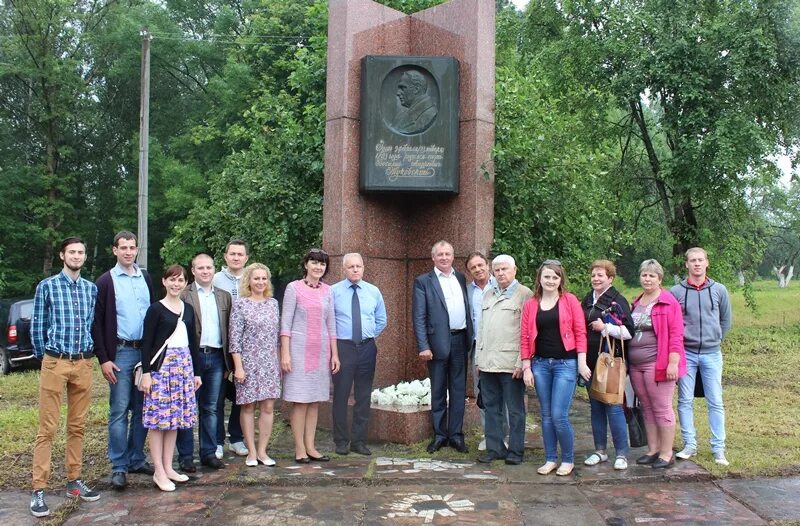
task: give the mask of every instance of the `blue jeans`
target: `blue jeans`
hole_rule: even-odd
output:
[[[577,359],[559,359],[534,357],[532,370],[534,377],[535,388],[540,405],[542,433],[545,449],[545,457],[547,462],[558,462],[557,445],[561,446],[561,463],[574,463],[574,432],[568,416],[576,386],[577,374]]]
[[[725,416],[722,393],[722,378],[723,362],[721,350],[698,353],[686,350],[687,374],[678,380],[679,395],[678,400],[678,413],[680,421],[681,432],[685,446],[697,450],[696,431],[693,420],[694,391],[696,378],[698,371],[701,376],[708,409],[709,424],[711,435],[710,441],[712,453],[722,453],[725,449]]]
[[[218,402],[224,370],[222,350],[210,353],[198,353],[200,375],[202,384],[196,395],[198,414],[198,427],[200,460],[202,460],[214,455],[217,446]],[[194,448],[194,429],[179,429],[176,442],[180,462],[192,461]]]
[[[624,409],[622,404],[616,404],[612,405],[601,402],[589,397],[591,412],[591,423],[595,450],[607,450],[607,435],[608,425],[610,425],[616,456],[627,457],[629,450],[628,432],[627,423],[624,413]],[[591,384],[587,385],[587,393],[591,385]]]
[[[524,404],[525,388],[523,380],[512,378],[512,373],[498,373],[480,372],[481,395],[485,408],[486,425],[485,429],[487,452],[494,454],[498,458],[506,458],[510,460],[522,461],[524,454],[525,426],[525,408]],[[508,416],[510,430],[508,448],[503,444],[506,415]]]
[[[238,442],[243,442],[243,434],[240,422],[240,406],[233,401],[231,407],[228,424],[229,442],[232,444]],[[219,415],[217,425],[217,434],[216,438],[218,446],[223,446],[225,441],[225,423],[224,421],[226,397],[226,381],[220,382],[220,393],[218,398],[217,413]],[[223,381],[225,376],[223,372]]]
[[[130,347],[117,345],[116,356],[113,363],[121,370],[115,372],[117,382],[109,385],[110,394],[109,403],[108,432],[108,455],[112,465],[112,472],[127,472],[141,467],[145,462],[144,445],[147,433],[142,422],[143,394],[135,387],[133,376],[134,367],[141,359],[141,350]]]

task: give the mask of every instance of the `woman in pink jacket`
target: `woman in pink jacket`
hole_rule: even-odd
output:
[[[591,372],[586,363],[587,340],[585,320],[579,300],[572,294],[566,291],[566,274],[559,260],[546,260],[537,272],[534,295],[523,307],[521,323],[521,355],[523,370],[523,380],[528,387],[535,386],[540,406],[541,423],[546,461],[536,472],[545,476],[557,468],[556,474],[562,476],[570,475],[574,467],[574,432],[568,416],[576,386],[577,374],[589,381]],[[561,445],[561,463],[558,467],[557,445]]]
[[[668,468],[675,464],[672,450],[675,432],[675,416],[672,405],[676,381],[686,373],[686,362],[683,340],[684,327],[680,305],[669,291],[661,288],[664,272],[662,266],[654,259],[644,260],[640,267],[640,281],[643,291],[632,303],[632,315],[635,331],[628,350],[629,375],[635,394],[639,398],[644,416],[648,447],[647,453],[636,460],[639,465],[650,465],[654,468]]]

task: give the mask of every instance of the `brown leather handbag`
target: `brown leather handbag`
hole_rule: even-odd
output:
[[[627,369],[624,357],[624,341],[605,335],[605,342],[601,339],[599,355],[592,378],[589,393],[590,397],[606,404],[617,405],[623,402]],[[616,354],[621,355],[616,358]],[[619,346],[619,352],[616,351]]]

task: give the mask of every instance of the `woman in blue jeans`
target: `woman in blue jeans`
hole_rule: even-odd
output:
[[[577,374],[589,381],[591,374],[586,362],[587,341],[585,319],[579,300],[572,294],[566,291],[566,274],[559,260],[546,260],[537,271],[534,295],[523,307],[521,326],[521,354],[523,369],[523,380],[527,386],[535,386],[540,405],[541,422],[546,461],[536,472],[544,476],[555,470],[557,475],[564,476],[571,474],[574,467],[574,433],[568,415],[576,386]],[[559,467],[557,449],[561,445],[561,463]]]
[[[588,341],[587,366],[593,371],[597,361],[601,344],[604,344],[606,335],[618,340],[629,340],[634,330],[629,304],[625,297],[613,287],[613,281],[616,275],[616,266],[610,261],[601,259],[593,262],[591,266],[591,291],[583,298],[582,305],[588,329]],[[606,404],[590,397],[591,421],[595,451],[584,460],[584,465],[593,466],[608,460],[607,447],[607,432],[610,425],[616,456],[613,469],[623,470],[628,468],[627,457],[629,446],[627,425],[622,404]]]

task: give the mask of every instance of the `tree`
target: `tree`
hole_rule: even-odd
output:
[[[563,66],[545,72],[567,90],[577,86],[611,93],[624,117],[617,130],[623,146],[619,163],[638,173],[634,181],[639,192],[640,210],[656,206],[672,238],[672,256],[678,258],[689,246],[716,242],[700,216],[724,222],[729,211],[724,206],[748,187],[746,174],[768,163],[771,155],[798,143],[796,108],[800,85],[800,61],[795,51],[799,42],[796,3],[773,0],[742,2],[732,0],[578,1],[566,3],[544,0],[533,2],[527,12],[528,34],[536,36],[544,48],[530,55],[549,56],[549,63]],[[548,44],[540,27],[543,21],[553,40]]]
[[[765,264],[772,269],[778,281],[780,288],[788,287],[794,275],[794,271],[800,254],[800,182],[794,181],[788,189],[776,188],[769,197],[769,211],[767,217],[772,226],[772,234],[769,241],[765,258]]]

